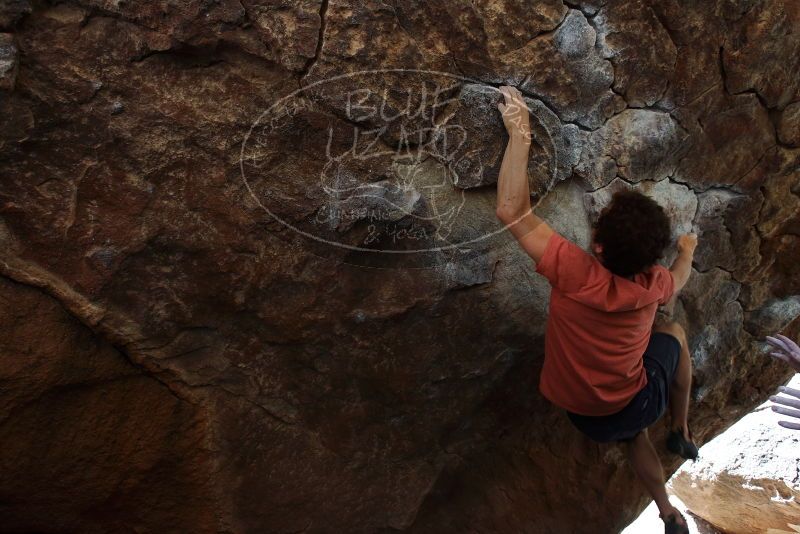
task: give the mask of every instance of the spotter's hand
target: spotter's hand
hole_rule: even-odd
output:
[[[793,341],[787,337],[777,333],[776,336],[766,336],[766,341],[776,350],[770,353],[773,357],[786,363],[796,371],[800,373],[800,347]]]
[[[790,417],[797,421],[779,421],[778,424],[785,428],[796,430],[800,430],[800,390],[781,386],[778,391],[788,396],[787,397],[771,396],[770,400],[777,404],[772,406],[772,410],[777,413]]]

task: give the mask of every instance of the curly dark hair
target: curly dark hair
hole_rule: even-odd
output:
[[[594,242],[602,246],[601,261],[604,266],[613,273],[625,277],[645,271],[664,255],[664,250],[669,244],[671,239],[670,220],[662,206],[648,196],[633,190],[624,190],[615,192],[608,206],[604,208],[593,226],[595,230]]]

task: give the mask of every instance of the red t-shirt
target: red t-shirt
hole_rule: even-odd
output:
[[[646,373],[643,367],[643,355],[648,343],[657,307],[670,299],[674,289],[674,281],[670,270],[656,263],[647,271],[635,275],[633,281],[611,273],[598,259],[555,232],[548,240],[543,256],[536,266],[536,271],[546,277],[552,286],[545,340],[545,358],[539,385],[541,393],[554,404],[577,414],[596,416],[612,414],[622,409],[647,382]]]

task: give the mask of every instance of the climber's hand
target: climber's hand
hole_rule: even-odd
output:
[[[786,363],[792,367],[795,371],[800,372],[800,346],[787,337],[777,333],[775,337],[770,336],[766,336],[766,341],[777,350],[770,353],[773,357]]]
[[[529,110],[520,91],[514,87],[508,86],[501,86],[499,90],[503,98],[504,102],[499,102],[497,106],[502,115],[503,121],[507,131],[510,137],[520,139],[527,142],[531,141],[531,132],[529,114]]]
[[[697,243],[697,234],[692,233],[679,236],[677,243],[677,248],[679,253],[685,253],[693,256]]]
[[[794,398],[774,396],[770,397],[771,401],[783,405],[781,406],[772,406],[773,411],[797,419],[797,422],[785,421],[779,421],[779,425],[785,428],[796,430],[800,430],[800,390],[786,387],[780,387],[779,392]]]

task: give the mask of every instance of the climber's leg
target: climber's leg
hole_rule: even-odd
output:
[[[682,342],[681,353],[678,368],[670,388],[670,407],[671,423],[673,430],[682,430],[685,440],[692,441],[688,426],[688,413],[690,401],[692,374],[691,358],[686,340],[684,335]]]
[[[684,329],[677,323],[673,321],[664,321],[654,325],[653,330],[668,333],[677,338],[681,345],[680,355],[676,371],[669,388],[670,424],[672,429],[681,431],[686,441],[691,441],[688,426],[688,412],[690,400],[692,373],[691,359],[686,336]]]
[[[662,516],[666,517],[675,513],[679,523],[683,521],[677,510],[669,501],[666,490],[662,465],[658,455],[649,438],[646,428],[628,443],[628,456],[635,473],[655,502]]]

